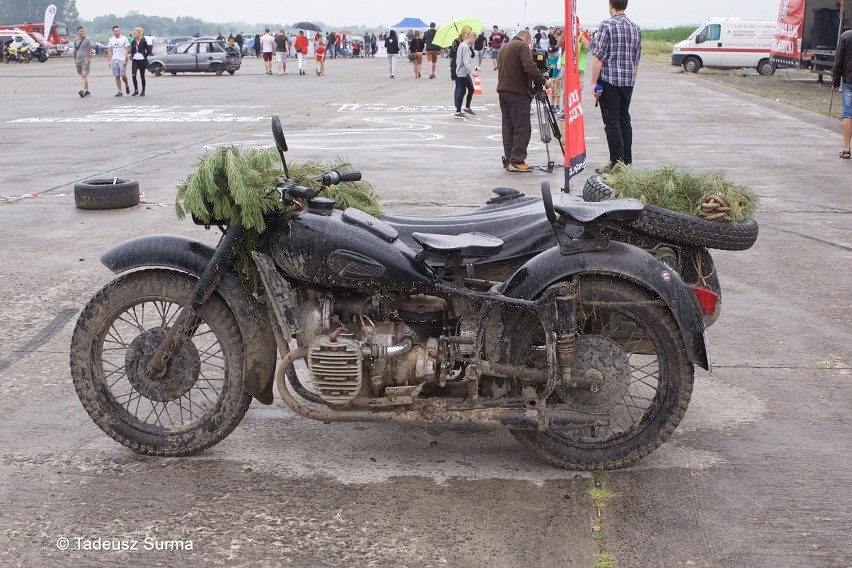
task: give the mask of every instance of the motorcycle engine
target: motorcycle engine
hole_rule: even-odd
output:
[[[442,298],[419,295],[395,300],[391,298],[357,297],[345,298],[324,296],[301,303],[304,326],[297,338],[300,346],[309,346],[307,361],[313,390],[330,406],[364,406],[375,402],[376,397],[384,397],[386,387],[414,386],[437,380],[438,338],[445,331],[447,304]]]

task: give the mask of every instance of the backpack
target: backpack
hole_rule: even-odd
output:
[[[460,42],[457,38],[451,45],[449,49],[450,66],[451,80],[455,81],[457,77],[456,71],[457,61],[457,57],[458,49],[460,45]]]

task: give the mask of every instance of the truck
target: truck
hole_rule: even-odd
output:
[[[834,62],[840,33],[850,28],[852,17],[852,0],[781,0],[777,20],[777,26],[771,52],[772,60],[778,66],[807,69],[819,75],[819,82],[823,82],[823,75],[830,75]]]
[[[32,35],[34,33],[39,34],[47,40],[59,54],[66,52],[70,49],[69,40],[69,36],[67,26],[62,22],[54,21],[48,34],[44,32],[44,22],[39,23],[29,22],[18,24],[0,25],[0,28],[7,29],[19,29]]]
[[[685,71],[697,73],[702,67],[720,69],[754,68],[762,75],[772,75],[775,71],[775,65],[769,56],[776,27],[776,21],[751,21],[729,18],[711,18],[695,30],[687,39],[674,45],[671,64],[675,66],[682,66]]]

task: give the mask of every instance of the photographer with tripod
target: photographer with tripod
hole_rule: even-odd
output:
[[[509,172],[529,172],[533,170],[525,163],[527,149],[531,136],[530,109],[534,94],[534,86],[544,94],[544,88],[549,87],[550,82],[536,64],[530,46],[531,36],[528,31],[522,30],[499,50],[497,59],[498,77],[497,89],[502,119],[502,139],[504,148],[503,165]]]

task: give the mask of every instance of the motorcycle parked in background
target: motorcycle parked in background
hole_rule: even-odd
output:
[[[478,219],[475,231],[461,232],[434,219],[408,217],[408,226],[419,224],[430,229],[403,232],[401,218],[381,220],[354,208],[335,210],[333,201],[284,177],[276,181],[279,199],[291,210],[266,214],[266,229],[252,255],[262,286],[251,294],[233,272],[233,259],[247,238],[242,226],[217,222],[224,235],[216,248],[182,236],[146,235],[112,247],[100,260],[119,276],[94,295],[80,315],[71,341],[71,373],[79,398],[92,419],[112,438],[139,453],[177,457],[197,453],[223,440],[243,418],[253,398],[270,405],[273,381],[283,402],[298,415],[325,422],[382,422],[508,429],[518,441],[555,466],[586,470],[625,467],[647,456],[668,438],[683,418],[691,395],[695,367],[709,368],[701,309],[695,287],[685,284],[677,272],[641,248],[609,239],[605,229],[634,222],[644,209],[634,198],[591,203],[576,198],[554,205],[547,182],[542,182],[541,211],[551,244],[523,238],[521,218],[514,234],[506,230],[504,210]],[[322,175],[322,186],[360,179],[360,173],[330,171]],[[286,141],[277,114],[271,124],[286,176]],[[505,247],[512,258],[486,262],[500,257]]]
[[[20,63],[29,63],[31,58],[29,46],[25,43],[23,43],[17,46],[12,45],[11,42],[7,42],[3,50],[3,62],[8,63],[12,61]]]

